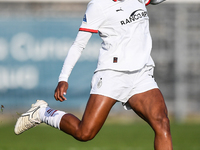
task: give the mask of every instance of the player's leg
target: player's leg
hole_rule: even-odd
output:
[[[92,94],[90,97],[85,110],[82,120],[80,120],[75,116],[72,114],[65,114],[62,118],[60,124],[60,129],[66,133],[71,135],[78,140],[82,141],[86,141],[90,140],[95,137],[95,136],[101,128],[105,121],[112,107],[116,102],[114,99],[100,95]]]
[[[40,124],[41,123],[45,123],[53,127],[60,129],[68,134],[72,135],[72,136],[78,140],[83,141],[87,141],[92,139],[98,132],[101,128],[105,121],[112,107],[116,102],[114,99],[100,95],[92,94],[90,97],[83,116],[82,120],[80,120],[75,116],[72,114],[66,113],[62,111],[52,109],[52,108],[48,107],[48,105],[45,101],[41,100],[36,100],[38,101],[34,104],[32,106],[27,112],[22,114],[18,119],[14,130],[15,134],[20,134],[27,130]]]
[[[142,118],[151,126],[155,133],[155,139],[154,144],[155,150],[172,150],[172,142],[170,130],[170,124],[169,122],[167,109],[162,95],[159,89],[153,89],[143,93],[137,94],[131,97],[128,102],[129,104],[136,113]]]

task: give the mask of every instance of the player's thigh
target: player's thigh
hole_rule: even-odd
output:
[[[89,134],[94,134],[94,135],[100,130],[106,119],[112,107],[116,102],[117,101],[113,99],[102,95],[92,94],[91,94],[86,107],[82,120],[80,125],[82,129],[86,130],[84,131],[93,132]]]
[[[163,118],[167,118],[167,108],[165,103],[164,100],[163,96],[158,88],[157,88],[155,89],[154,89],[147,91],[143,93],[137,94],[131,97],[128,102],[133,110],[142,118],[146,121],[153,127],[157,122],[158,121],[162,120]]]

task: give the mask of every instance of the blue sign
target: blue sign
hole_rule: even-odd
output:
[[[94,71],[96,67],[99,50],[101,42],[97,35],[93,36],[89,42],[80,59],[76,65],[69,79],[69,89],[67,95],[67,101],[62,103],[56,102],[53,97],[55,89],[57,85],[58,79],[63,63],[68,51],[74,40],[78,32],[79,27],[81,24],[82,18],[67,18],[62,20],[54,19],[46,19],[42,20],[32,19],[25,19],[21,20],[13,19],[1,19],[0,28],[1,28],[0,33],[0,104],[5,106],[5,109],[14,108],[19,109],[34,103],[36,99],[44,99],[53,107],[62,107],[79,108],[80,106],[85,104],[89,96],[91,80]]]

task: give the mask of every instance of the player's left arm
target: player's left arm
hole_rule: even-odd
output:
[[[145,4],[146,6],[150,4],[155,5],[159,4],[165,1],[166,0],[145,0]]]

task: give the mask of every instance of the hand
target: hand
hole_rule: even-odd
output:
[[[66,96],[66,92],[68,88],[68,82],[62,81],[60,82],[59,82],[55,90],[54,97],[57,101],[64,102],[62,101],[67,100],[64,96],[65,94]]]

